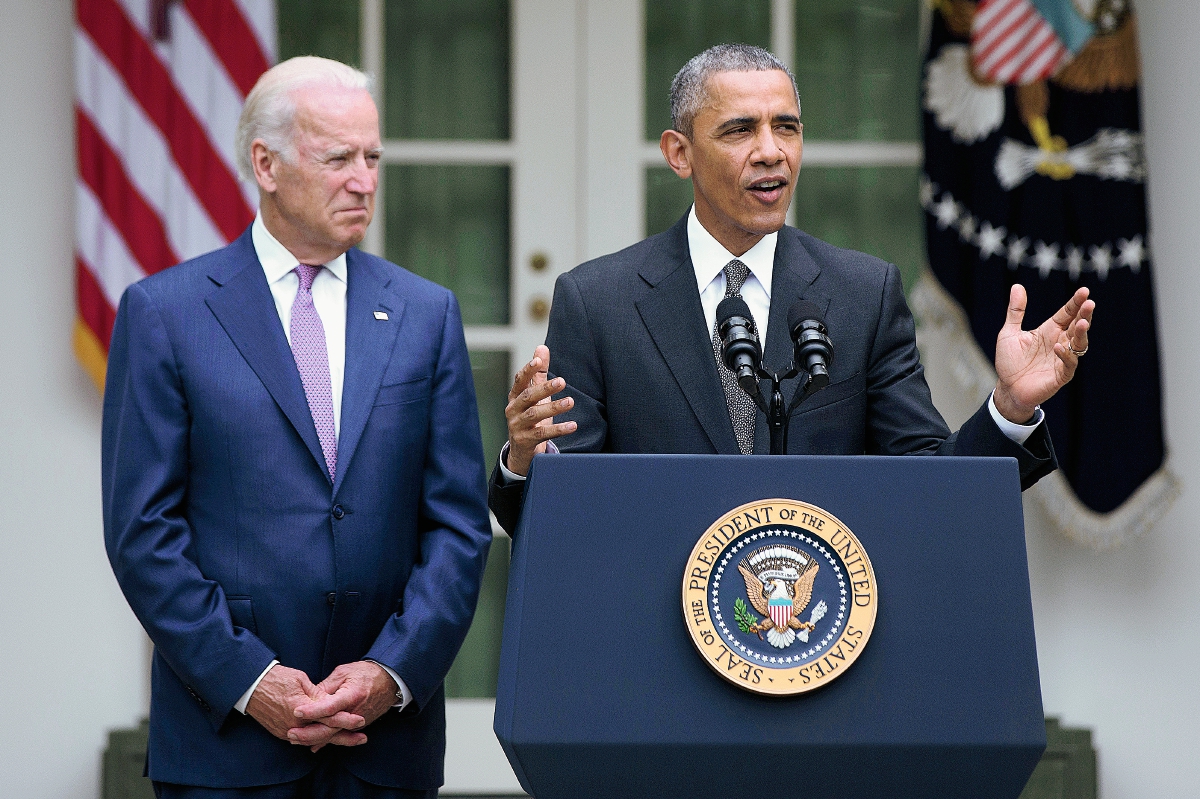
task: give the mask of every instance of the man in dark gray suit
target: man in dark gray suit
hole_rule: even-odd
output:
[[[792,353],[786,312],[801,297],[822,308],[835,349],[828,387],[805,402],[791,427],[788,454],[929,454],[1010,456],[1018,459],[1024,488],[1057,466],[1039,406],[1071,379],[1086,343],[1094,306],[1085,287],[1036,331],[1021,330],[1027,295],[1015,284],[996,353],[997,384],[990,399],[953,435],[933,405],[916,349],[914,325],[896,267],[871,256],[837,248],[783,224],[801,161],[802,139],[798,95],[791,72],[769,52],[746,45],[719,45],[693,58],[674,79],[671,94],[673,128],[663,133],[659,144],[671,169],[692,181],[695,203],[687,216],[667,231],[614,254],[584,264],[558,278],[546,342],[517,374],[506,410],[509,440],[492,475],[489,503],[503,527],[512,533],[519,517],[525,475],[534,454],[546,451],[551,439],[566,435],[561,451],[643,453],[767,453],[770,439],[765,419],[740,391],[714,353],[715,308],[724,296],[742,296],[765,335],[764,360],[769,368],[785,369]]]

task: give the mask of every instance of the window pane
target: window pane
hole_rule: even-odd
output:
[[[388,165],[385,176],[386,258],[455,292],[462,308],[465,325],[500,325],[509,323],[509,168],[504,166],[462,166]]]
[[[490,470],[507,438],[506,420],[504,413],[512,377],[508,351],[470,351],[471,366],[479,411],[485,461]]]
[[[918,167],[803,167],[793,202],[796,212],[797,226],[809,233],[832,244],[872,254],[896,264],[901,270],[906,287],[911,287],[924,262],[922,215],[918,200]]]
[[[510,540],[502,535],[493,539],[481,588],[480,598],[471,628],[457,657],[445,680],[446,696],[452,698],[479,698],[495,696],[504,614],[510,554]]]
[[[408,0],[385,4],[385,78],[384,127],[386,138],[415,139],[507,139],[509,135],[509,3],[492,0]]]
[[[299,55],[315,55],[333,59],[356,66],[360,66],[360,0],[277,0],[277,19],[279,55],[280,61]]]
[[[666,230],[681,218],[693,202],[692,184],[690,180],[680,178],[668,167],[647,167],[645,176],[646,184],[646,205],[645,230],[647,237]]]
[[[722,43],[747,43],[769,48],[770,38],[770,0],[645,0],[645,38],[646,65],[645,96],[645,133],[647,140],[657,141],[664,130],[670,128],[669,90],[673,77],[687,61],[710,46]]]
[[[920,62],[918,42],[920,0],[796,0],[796,75],[801,98],[806,137],[813,139],[842,140],[919,140],[918,82]]]

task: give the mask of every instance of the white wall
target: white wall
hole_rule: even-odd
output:
[[[73,219],[72,2],[0,1],[0,124],[0,281],[0,489],[0,706],[7,708],[0,729],[0,794],[17,799],[93,799],[99,794],[99,762],[108,729],[134,724],[147,705],[144,636],[120,594],[104,554],[100,514],[99,471],[100,398],[96,390],[75,363],[69,346],[73,315]]]
[[[0,732],[0,793],[15,799],[90,799],[99,793],[99,760],[108,728],[132,725],[147,706],[144,640],[109,571],[102,544],[99,493],[99,397],[71,358],[73,186],[71,4],[65,0],[41,3],[0,0],[0,140],[5,154],[0,196],[0,365],[0,552],[0,705],[8,708]],[[1044,698],[1047,711],[1096,732],[1103,799],[1196,795],[1200,788],[1200,691],[1192,687],[1200,658],[1200,592],[1194,586],[1200,563],[1200,538],[1191,530],[1200,516],[1200,374],[1193,352],[1200,337],[1200,273],[1193,256],[1200,219],[1200,64],[1200,5],[1191,0],[1146,0],[1141,4],[1145,122],[1151,168],[1150,190],[1166,392],[1166,419],[1173,466],[1185,485],[1183,497],[1155,531],[1115,552],[1095,555],[1065,541],[1030,510],[1027,523]],[[1099,311],[1097,324],[1120,323]]]

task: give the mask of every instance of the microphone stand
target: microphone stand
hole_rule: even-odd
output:
[[[760,363],[756,370],[757,377],[771,381],[771,397],[769,401],[759,392],[751,396],[755,403],[766,415],[770,436],[770,455],[786,455],[790,418],[805,399],[817,390],[824,387],[824,384],[815,384],[811,373],[798,367],[794,364],[783,374],[766,371]],[[793,378],[802,373],[804,377],[803,382],[796,392],[791,403],[785,407],[785,402],[781,387],[782,382]]]

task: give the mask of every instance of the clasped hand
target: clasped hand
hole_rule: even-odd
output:
[[[322,683],[313,684],[304,672],[277,664],[262,679],[247,704],[246,712],[277,738],[309,747],[314,753],[327,744],[354,746],[366,743],[367,735],[360,731],[377,719],[395,703],[396,682],[377,664],[367,660],[338,666]]]

